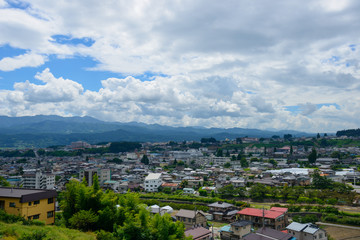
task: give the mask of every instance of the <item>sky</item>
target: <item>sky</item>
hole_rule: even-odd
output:
[[[360,127],[360,57],[359,53],[360,35],[360,1],[354,0],[273,0],[223,0],[172,0],[106,0],[102,1],[86,0],[65,0],[59,1],[37,0],[26,1],[14,0],[0,0],[0,115],[11,116],[55,115],[66,116],[89,116],[106,121],[154,123],[171,126],[194,126],[230,128],[234,127],[331,133],[340,130]]]

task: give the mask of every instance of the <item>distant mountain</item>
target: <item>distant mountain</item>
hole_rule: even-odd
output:
[[[136,141],[140,142],[177,141],[192,140],[199,141],[204,137],[213,137],[218,140],[233,139],[246,136],[251,137],[269,137],[276,135],[281,137],[285,134],[291,134],[294,136],[311,136],[315,135],[302,132],[288,130],[276,131],[271,131],[255,129],[235,128],[224,129],[220,128],[188,127],[176,127],[164,126],[156,124],[148,124],[132,122],[128,123],[110,122],[106,122],[90,117],[63,117],[51,115],[47,116],[41,115],[30,117],[12,117],[0,116],[0,147],[46,147],[52,145],[66,145],[72,142],[81,140],[93,143],[112,141]]]

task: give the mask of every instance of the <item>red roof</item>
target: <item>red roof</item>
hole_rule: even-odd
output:
[[[273,207],[269,210],[272,211],[276,211],[280,212],[285,213],[288,211],[288,208],[277,207]]]
[[[237,213],[237,214],[244,215],[260,217],[264,217],[263,216],[266,218],[275,219],[284,214],[284,212],[275,211],[269,210],[258,209],[252,208],[246,208],[238,212]]]

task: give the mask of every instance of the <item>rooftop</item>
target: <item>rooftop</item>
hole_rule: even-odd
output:
[[[7,188],[1,187],[0,190],[0,197],[11,198],[20,198],[20,203],[27,202],[43,199],[55,197],[57,196],[57,194],[55,190],[51,190],[33,189],[13,188]]]
[[[245,215],[260,217],[264,217],[263,216],[266,218],[275,219],[279,217],[285,213],[283,211],[267,210],[252,208],[246,208],[239,211],[238,214]]]
[[[144,179],[147,180],[155,180],[160,179],[161,175],[161,173],[149,173],[149,175]]]

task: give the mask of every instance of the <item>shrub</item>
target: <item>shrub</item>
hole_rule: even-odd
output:
[[[20,238],[17,239],[24,240],[41,240],[45,239],[45,238],[47,234],[45,231],[41,230],[35,230],[34,232],[28,233],[23,234]]]

